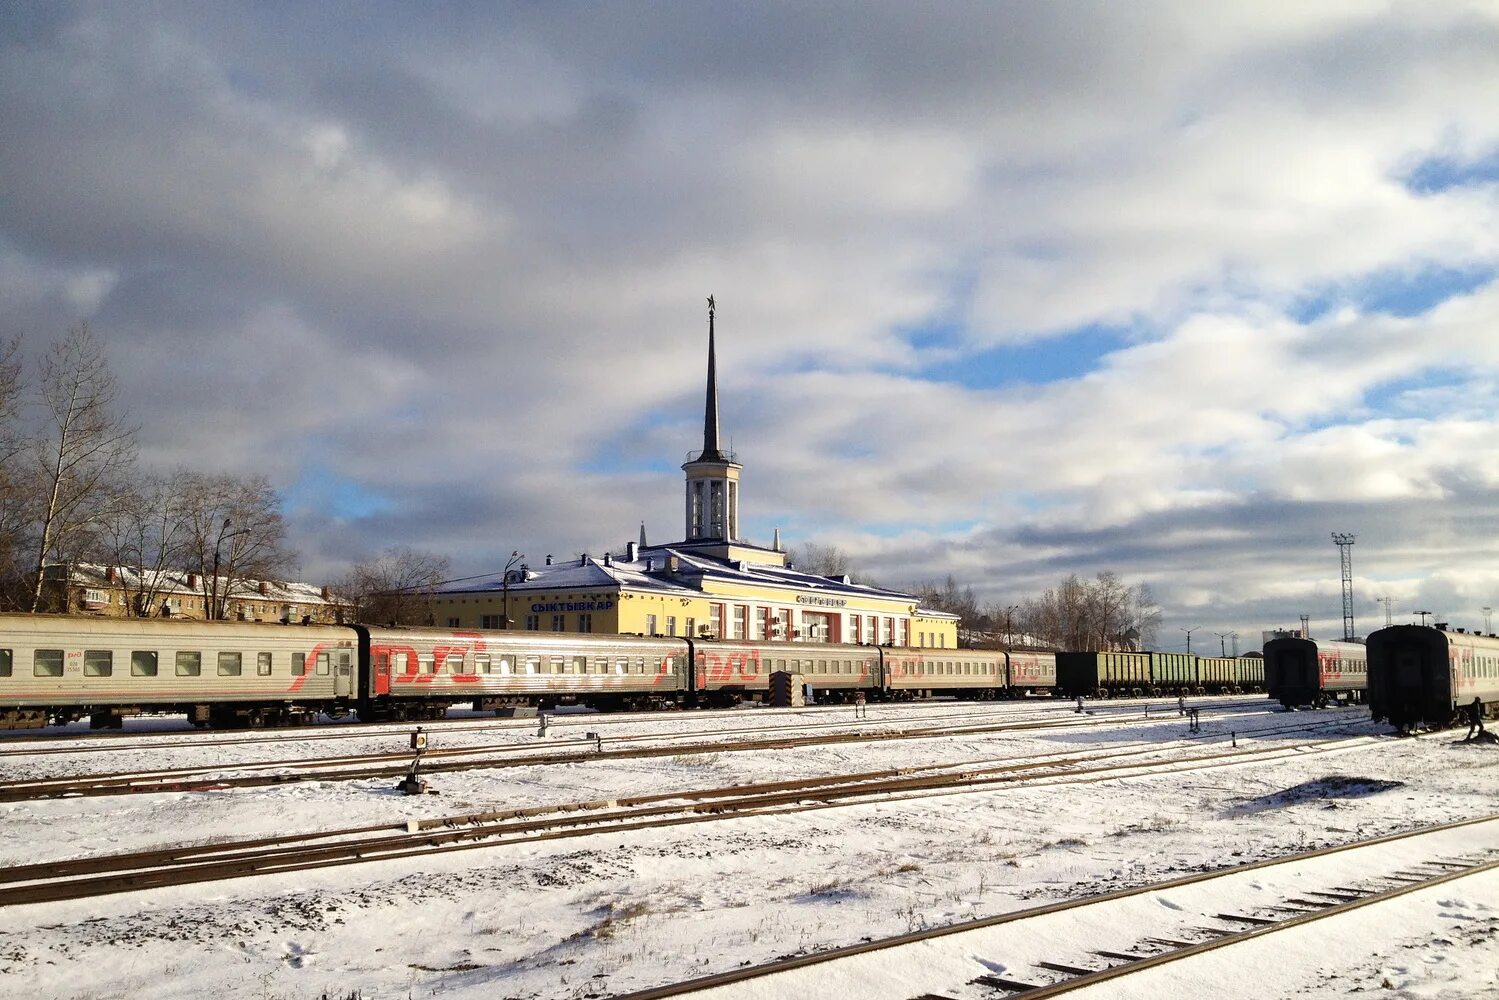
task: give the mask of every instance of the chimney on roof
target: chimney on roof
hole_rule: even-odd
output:
[[[552,566],[552,554],[547,554],[545,558],[545,566]]]
[[[111,565],[106,568],[105,577],[107,582],[114,583],[117,579],[117,570],[115,566]]]
[[[580,554],[580,558],[579,565],[581,567],[586,566],[588,562],[588,556],[586,552]]]
[[[638,543],[641,548],[647,547],[645,525],[643,521],[641,521]]]
[[[188,573],[186,577],[186,584],[189,589],[196,589],[198,584],[198,578],[196,573]]]
[[[269,594],[269,582],[263,580],[258,582],[258,591],[260,595],[265,596]]]
[[[626,550],[626,560],[631,563],[637,562],[639,557],[639,545],[635,542],[628,542]]]
[[[774,529],[773,542],[772,547],[774,551],[780,552],[782,549],[782,544],[779,526]]]
[[[603,560],[603,565],[606,567],[612,567],[612,553],[606,550]]]
[[[331,592],[329,587],[325,585],[321,588],[320,593],[321,599],[325,601],[331,600]]]

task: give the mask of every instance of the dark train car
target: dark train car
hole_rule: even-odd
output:
[[[1057,654],[1047,651],[1010,651],[1007,655],[1007,683],[1009,696],[1018,698],[1031,694],[1051,694],[1057,686]]]
[[[1306,705],[1322,707],[1332,702],[1361,702],[1367,685],[1367,651],[1365,645],[1353,642],[1285,637],[1271,640],[1264,645],[1265,688],[1270,698],[1289,708]]]
[[[1001,696],[1006,689],[1006,660],[1003,651],[923,647],[919,648],[882,648],[880,652],[884,663],[886,684],[891,697],[907,699],[944,695],[964,698],[991,699]]]
[[[1068,697],[1081,696],[1099,698],[1139,696],[1149,694],[1152,686],[1150,654],[1141,652],[1090,652],[1063,652],[1057,654],[1058,689]]]
[[[1373,632],[1368,639],[1368,690],[1371,713],[1375,719],[1385,719],[1402,730],[1417,726],[1440,727],[1450,725],[1459,718],[1459,713],[1477,697],[1486,716],[1493,717],[1499,705],[1499,639],[1476,633],[1426,626],[1406,625],[1389,627]]]

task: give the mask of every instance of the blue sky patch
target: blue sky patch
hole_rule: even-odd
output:
[[[1434,157],[1423,161],[1401,179],[1406,189],[1421,195],[1437,194],[1456,188],[1493,183],[1499,180],[1499,148],[1483,157],[1469,162],[1463,162],[1447,157]]]
[[[1471,293],[1494,280],[1497,272],[1491,267],[1447,268],[1427,265],[1410,268],[1393,268],[1372,273],[1347,282],[1331,285],[1310,293],[1296,302],[1288,312],[1298,323],[1311,323],[1342,306],[1350,306],[1366,313],[1382,313],[1399,317],[1417,316],[1452,298]]]
[[[1028,343],[967,352],[955,357],[943,357],[919,369],[918,376],[930,380],[956,384],[973,389],[987,389],[1018,385],[1041,385],[1082,376],[1099,368],[1102,359],[1125,345],[1129,339],[1129,333],[1122,327],[1092,324]]]
[[[360,519],[392,509],[395,505],[389,498],[354,481],[337,475],[327,468],[319,466],[308,470],[291,486],[284,491],[283,498],[288,509],[316,509],[337,519]]]

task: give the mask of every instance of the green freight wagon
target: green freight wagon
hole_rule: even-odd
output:
[[[1210,693],[1237,693],[1238,687],[1236,672],[1236,658],[1224,657],[1199,657],[1197,666],[1198,686]]]
[[[1197,657],[1189,653],[1152,652],[1148,655],[1150,660],[1152,694],[1204,693],[1198,684],[1196,666]]]
[[[1151,686],[1150,654],[1133,652],[1066,652],[1057,654],[1057,687],[1068,697],[1084,696],[1098,698],[1140,696],[1148,693]]]
[[[1236,683],[1240,690],[1245,692],[1260,693],[1265,692],[1265,661],[1263,656],[1242,656],[1235,659]]]

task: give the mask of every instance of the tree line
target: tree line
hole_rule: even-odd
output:
[[[223,618],[227,594],[253,580],[280,579],[295,565],[295,553],[288,548],[279,495],[262,475],[245,477],[180,468],[164,472],[143,467],[137,449],[140,427],[120,409],[116,379],[102,344],[85,323],[51,345],[34,366],[25,365],[20,337],[0,343],[0,609],[37,612],[60,610],[67,587],[48,587],[49,576],[77,563],[98,563],[119,569],[129,615],[151,616],[166,595],[166,571],[194,573],[208,618]]]
[[[1156,640],[1162,615],[1147,583],[1127,584],[1113,571],[1105,571],[1088,581],[1073,573],[1039,596],[1024,598],[1013,604],[999,601],[981,605],[971,585],[961,585],[952,574],[940,583],[927,581],[910,588],[922,607],[957,615],[959,643],[964,646],[1035,645],[1063,650],[1137,650],[1150,648]],[[875,583],[857,572],[847,554],[835,546],[809,543],[792,550],[797,568],[807,573],[835,576],[847,575],[858,582]]]

